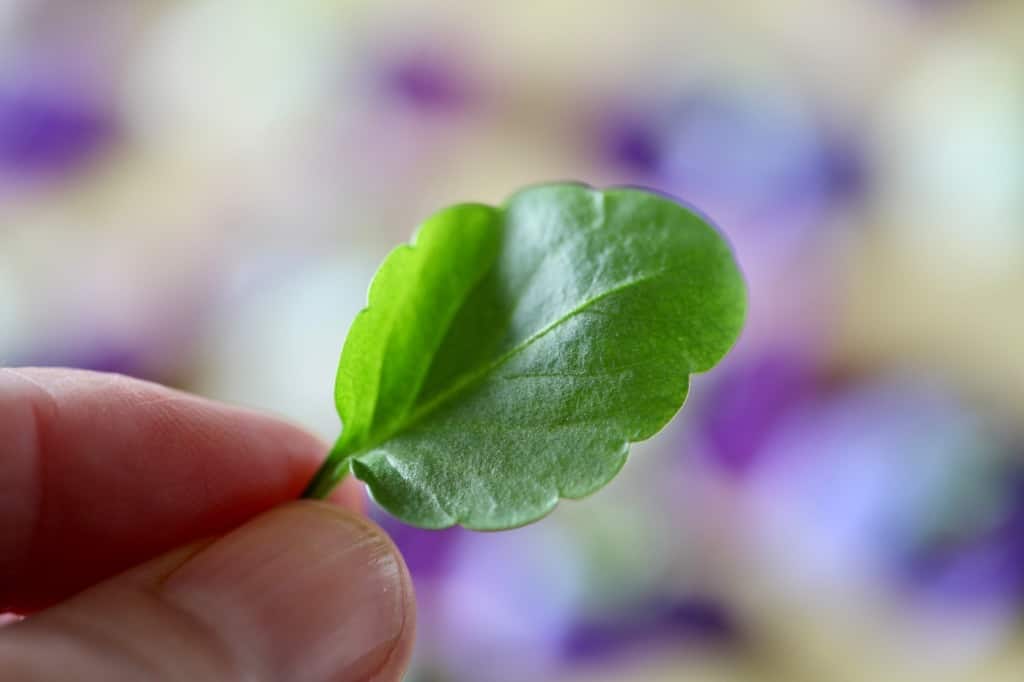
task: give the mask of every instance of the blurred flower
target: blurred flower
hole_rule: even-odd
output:
[[[461,61],[438,50],[421,49],[396,55],[384,59],[379,66],[379,85],[386,96],[412,110],[428,114],[453,113],[464,111],[472,102],[475,95],[474,88]]]
[[[387,513],[375,507],[374,518],[389,535],[395,543],[404,558],[412,576],[417,585],[422,581],[430,581],[444,577],[450,571],[454,552],[461,536],[469,532],[458,526],[442,530],[425,530],[402,523]]]
[[[606,123],[606,153],[610,162],[620,166],[630,172],[646,178],[657,174],[663,163],[663,156],[655,126],[652,121],[645,120],[645,116],[635,113],[619,112]]]
[[[161,315],[154,312],[144,313],[120,324],[110,322],[108,317],[113,300],[98,300],[91,307],[65,312],[65,317],[51,320],[49,328],[41,329],[35,338],[12,349],[4,362],[21,366],[57,366],[117,373],[178,386],[189,370],[195,351],[197,333],[201,326],[205,312],[199,298],[190,298],[195,292],[183,292],[180,301],[161,307]],[[159,296],[162,292],[151,292],[152,297]]]
[[[22,366],[49,366],[70,367],[96,371],[118,373],[156,381],[166,381],[170,378],[157,371],[150,365],[151,339],[133,342],[123,338],[85,339],[77,334],[75,340],[70,344],[54,343],[49,347],[36,347],[22,355],[14,357],[10,364]]]
[[[650,595],[648,602],[629,611],[624,611],[599,619],[581,620],[576,622],[563,640],[563,654],[570,663],[606,660],[640,650],[664,646],[676,648],[681,644],[726,645],[735,643],[740,636],[738,626],[729,610],[719,601],[701,596],[677,597],[670,595]]]
[[[980,519],[967,519],[966,528],[946,528],[935,537],[923,538],[919,546],[910,548],[903,569],[912,589],[923,599],[961,607],[991,603],[1015,610],[1024,605],[1024,472],[1016,471],[999,477],[984,493],[996,499],[996,508],[990,516]]]
[[[822,152],[820,160],[822,172],[820,180],[822,190],[836,202],[855,202],[866,196],[869,191],[868,160],[855,137],[836,133],[831,136]]]
[[[757,464],[757,458],[775,428],[814,393],[812,372],[806,359],[792,353],[770,351],[742,358],[723,367],[713,375],[716,381],[703,392],[699,403],[697,428],[712,466],[727,474],[740,477]]]
[[[468,533],[462,538],[452,558],[452,569],[445,582],[434,632],[421,632],[421,636],[440,651],[457,679],[478,682],[517,682],[543,678],[558,662],[563,639],[579,606],[581,587],[581,566],[572,538],[556,525],[548,523],[500,533]]]
[[[763,229],[771,225],[773,232],[816,226],[822,212],[834,203],[855,198],[864,190],[865,172],[864,160],[853,140],[830,131],[808,111],[807,103],[784,91],[780,92],[756,83],[729,84],[724,82],[709,86],[692,86],[677,97],[669,97],[643,105],[631,104],[614,108],[601,128],[601,145],[607,162],[621,169],[635,182],[647,184],[695,203],[721,223],[732,237],[735,230]]]
[[[9,75],[0,77],[0,172],[31,176],[53,175],[78,169],[97,156],[115,137],[117,122],[109,105],[87,91],[83,83],[38,75]]]
[[[892,380],[856,387],[800,405],[787,415],[759,454],[764,464],[751,478],[749,520],[775,561],[785,564],[793,580],[805,581],[803,590],[813,585],[840,587],[844,582],[885,584],[896,588],[918,548],[944,534],[978,527],[992,517],[1002,459],[998,437],[962,404],[937,385],[921,382]]]

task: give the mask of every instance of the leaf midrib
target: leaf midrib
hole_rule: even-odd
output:
[[[460,392],[485,379],[488,375],[516,355],[524,351],[537,341],[567,321],[596,303],[632,287],[652,281],[683,268],[679,267],[663,268],[663,269],[627,280],[589,299],[536,332],[489,363],[457,380],[454,384],[411,413],[408,419],[404,420],[378,438],[345,456],[346,460],[371,452],[398,434],[415,426],[449,400],[457,396]]]

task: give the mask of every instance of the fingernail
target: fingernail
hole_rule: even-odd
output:
[[[162,583],[161,593],[213,630],[225,644],[242,678],[284,680],[377,679],[376,674],[407,653],[413,627],[412,589],[406,569],[393,544],[379,528],[361,516],[324,502],[297,502],[272,510],[206,547],[176,569]]]

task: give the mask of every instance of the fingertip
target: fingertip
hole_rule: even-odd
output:
[[[348,476],[330,493],[326,499],[328,502],[349,510],[360,513],[365,513],[367,505],[367,496],[365,490],[364,485],[352,476]]]
[[[192,555],[161,580],[161,592],[181,608],[189,610],[229,645],[238,660],[245,660],[257,679],[398,679],[410,660],[415,632],[415,599],[409,571],[392,540],[380,527],[362,515],[329,502],[304,500],[278,507]]]
[[[411,657],[415,632],[415,598],[408,570],[393,542],[376,524],[361,515],[327,502],[306,500],[283,505],[261,515],[223,537],[183,547],[103,583],[13,628],[10,636],[0,637],[0,659],[27,679],[140,679],[363,680],[381,682],[401,679]]]

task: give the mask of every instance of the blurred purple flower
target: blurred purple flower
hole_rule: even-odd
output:
[[[534,679],[546,679],[548,673],[560,660],[562,641],[578,608],[582,590],[582,577],[578,549],[566,533],[553,524],[538,524],[497,534],[466,533],[458,544],[438,603],[439,609],[432,633],[423,633],[422,644],[439,652],[456,679],[493,682],[517,682]]]
[[[386,96],[415,111],[430,114],[458,113],[468,108],[474,98],[474,89],[460,61],[442,52],[425,49],[395,56],[380,64],[379,83]]]
[[[163,383],[178,384],[192,370],[198,341],[213,309],[214,273],[201,267],[184,267],[172,277],[156,276],[156,262],[149,263],[151,269],[138,271],[151,277],[118,268],[125,261],[137,266],[140,259],[150,257],[130,248],[120,248],[113,242],[106,244],[97,237],[90,242],[91,248],[75,248],[72,258],[62,263],[64,280],[74,282],[74,286],[57,286],[39,296],[48,314],[10,353],[15,364],[66,367],[118,373]]]
[[[999,513],[983,527],[958,531],[961,537],[925,542],[909,551],[902,566],[903,574],[909,581],[911,587],[927,598],[957,604],[1012,600],[1024,607],[1024,472],[1019,471],[1012,475],[1001,478],[1007,482],[1002,491],[989,491],[994,496],[999,496],[1002,501]]]
[[[634,104],[616,108],[600,128],[602,154],[608,163],[624,172],[633,180],[693,201],[732,227],[737,223],[785,227],[795,221],[793,214],[812,213],[812,218],[801,218],[801,222],[816,222],[813,217],[836,202],[855,200],[866,186],[866,168],[862,152],[850,136],[838,136],[805,110],[804,104],[777,93],[767,97],[758,90],[717,86],[692,88],[680,96],[638,106]]]
[[[0,170],[31,176],[59,174],[77,169],[93,158],[113,140],[116,132],[116,122],[110,109],[93,96],[83,93],[80,85],[52,79],[20,79],[0,83]]]
[[[49,344],[45,344],[22,353],[9,360],[10,364],[20,366],[64,367],[121,374],[151,381],[176,385],[187,367],[193,347],[193,339],[183,336],[176,342],[166,339],[161,340],[151,337],[133,339],[93,333],[87,335],[83,333],[77,336],[67,337]]]
[[[717,380],[703,395],[698,414],[698,434],[702,438],[712,465],[724,473],[735,476],[743,476],[755,465],[767,439],[784,418],[812,395],[814,390],[812,371],[807,362],[796,355],[779,351],[748,357],[727,365],[714,374]]]
[[[860,150],[857,141],[848,137],[836,134],[831,137],[821,154],[822,186],[826,193],[837,201],[855,201],[869,193],[868,183],[870,175],[867,165],[868,161],[866,157]]]
[[[443,578],[450,568],[453,555],[461,536],[468,532],[459,527],[440,530],[425,530],[402,523],[379,508],[374,508],[373,517],[390,536],[403,556],[414,580],[432,580]]]
[[[930,601],[948,605],[995,604],[1020,595],[1024,560],[1024,492],[1006,490],[1002,475],[1002,437],[940,386],[922,381],[893,380],[856,387],[806,403],[786,416],[763,446],[763,463],[747,481],[750,520],[769,558],[787,563],[783,571],[807,590],[822,582],[826,590],[859,580],[882,581],[909,594],[930,595]],[[993,500],[1006,500],[1000,522],[991,524]]]
[[[606,152],[610,161],[614,164],[641,178],[653,177],[659,170],[662,162],[660,143],[653,123],[636,114],[622,113],[616,115],[606,125]]]
[[[676,647],[681,644],[728,645],[736,643],[740,638],[740,630],[730,611],[719,601],[700,596],[682,598],[667,596],[655,596],[646,604],[631,610],[620,611],[612,617],[579,621],[568,631],[563,641],[563,655],[568,663],[604,660],[649,647],[668,646]]]
[[[146,362],[144,350],[121,340],[109,340],[103,343],[85,342],[72,345],[64,345],[47,349],[36,349],[26,357],[16,360],[14,364],[25,366],[47,366],[68,367],[95,371],[117,373],[153,380],[157,379],[144,370]]]

